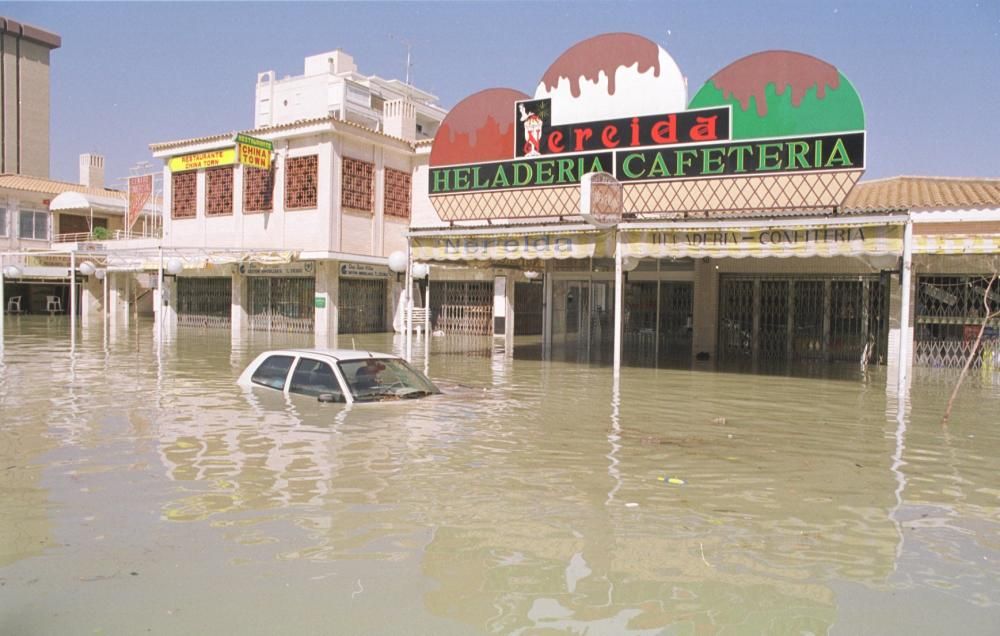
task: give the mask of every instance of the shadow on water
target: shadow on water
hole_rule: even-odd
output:
[[[186,328],[158,347],[147,323],[117,335],[83,330],[71,348],[64,323],[8,319],[0,366],[0,627],[3,633],[245,632],[344,633],[942,633],[989,634],[1000,621],[1000,483],[994,464],[1000,448],[998,389],[989,378],[970,378],[946,430],[939,418],[952,384],[917,372],[908,398],[887,391],[884,368],[782,369],[753,375],[721,366],[626,365],[616,386],[605,358],[584,361],[557,351],[544,360],[539,344],[521,340],[510,357],[491,339],[429,338],[414,342],[414,362],[448,390],[442,397],[347,407],[261,389],[242,391],[233,383],[245,364],[265,348],[312,346],[312,336],[252,334],[234,343],[227,332]],[[342,336],[336,345],[401,353],[405,344],[397,334]]]

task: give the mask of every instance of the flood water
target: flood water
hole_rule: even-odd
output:
[[[559,358],[541,362],[528,346],[512,358],[492,354],[480,341],[433,338],[428,356],[418,341],[414,357],[449,393],[435,398],[349,407],[237,388],[234,382],[246,363],[267,347],[311,345],[311,338],[259,336],[234,344],[226,331],[184,330],[158,348],[149,323],[106,340],[99,326],[71,343],[65,318],[7,317],[0,367],[0,634],[481,634],[997,634],[1000,628],[1000,388],[975,372],[967,381],[947,429],[939,421],[956,376],[919,371],[905,411],[886,390],[885,369],[849,367],[818,377],[625,367],[617,396],[607,366]],[[339,345],[399,351],[402,343],[391,335],[342,337]]]

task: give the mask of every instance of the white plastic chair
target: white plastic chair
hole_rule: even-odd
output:
[[[12,296],[8,299],[7,312],[10,313],[21,313],[22,311],[21,302],[22,296]]]
[[[51,296],[46,296],[46,310],[51,313],[57,313],[63,311],[61,303],[61,298],[57,296],[53,296],[49,295]]]

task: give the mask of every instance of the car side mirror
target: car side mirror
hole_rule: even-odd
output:
[[[344,397],[342,393],[338,392],[325,392],[321,393],[317,396],[317,400],[322,403],[336,403],[345,402]]]

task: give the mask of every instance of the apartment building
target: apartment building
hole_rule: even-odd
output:
[[[180,272],[170,290],[170,320],[183,324],[213,325],[234,330],[276,330],[316,334],[321,341],[339,333],[377,332],[387,330],[401,286],[388,269],[388,254],[405,248],[413,195],[412,174],[421,160],[416,148],[435,133],[446,112],[435,104],[436,97],[399,81],[360,74],[351,56],[339,50],[305,58],[303,75],[276,80],[273,70],[257,75],[254,129],[241,130],[239,141],[230,133],[151,144],[153,156],[164,161],[164,229],[162,245]],[[257,149],[255,158],[247,160],[241,148],[251,143]]]

